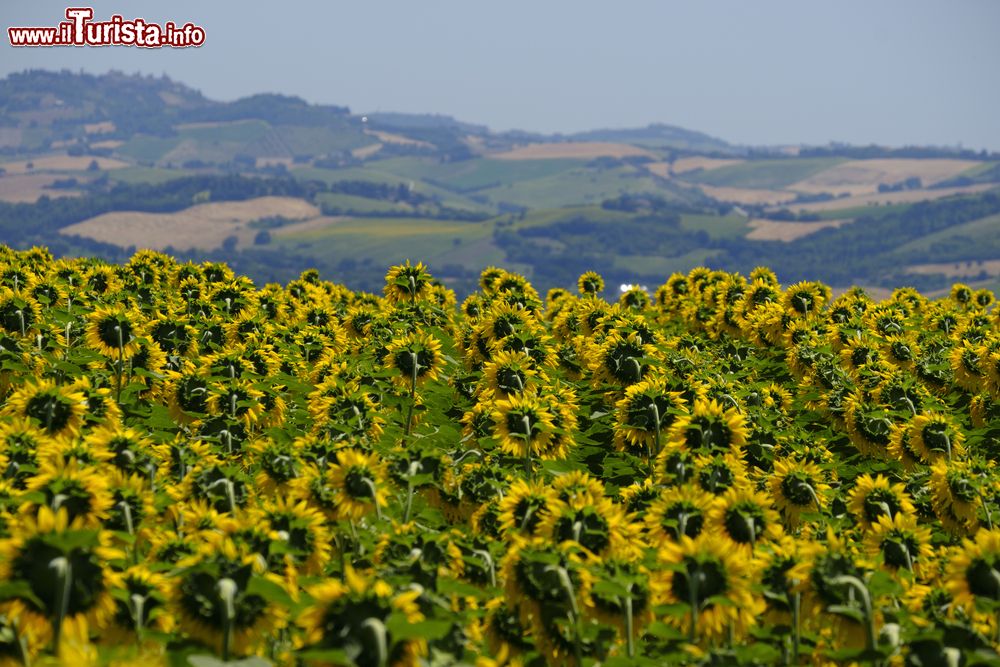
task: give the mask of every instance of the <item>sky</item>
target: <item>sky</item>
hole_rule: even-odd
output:
[[[445,114],[497,130],[517,129],[550,133],[665,123],[700,131],[744,145],[817,144],[840,141],[856,144],[936,145],[1000,151],[1000,3],[995,0],[602,0],[509,0],[489,3],[475,0],[287,0],[281,3],[252,3],[215,0],[91,0],[98,21],[115,14],[157,22],[194,23],[206,28],[206,43],[199,48],[178,50],[125,47],[12,48],[4,31],[0,44],[0,76],[30,68],[139,72],[172,77],[213,99],[228,100],[265,91],[297,95],[311,102],[350,106],[353,112],[393,111]],[[66,4],[44,0],[0,0],[0,25],[51,26],[64,19]]]

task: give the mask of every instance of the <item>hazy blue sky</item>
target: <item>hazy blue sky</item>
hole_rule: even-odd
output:
[[[699,130],[739,143],[827,143],[946,144],[1000,150],[1000,3],[996,0],[671,1],[661,0],[509,0],[489,3],[473,0],[223,2],[206,0],[92,0],[96,20],[118,13],[160,23],[192,21],[206,27],[207,43],[199,49],[153,51],[127,47],[12,49],[4,33],[0,50],[0,76],[27,68],[72,68],[97,73],[112,69],[169,75],[216,99],[227,100],[262,91],[296,94],[312,102],[343,104],[358,112],[381,110],[443,113],[501,130],[514,128],[550,132],[668,123]],[[62,18],[66,3],[48,0],[0,0],[0,24],[53,26]]]

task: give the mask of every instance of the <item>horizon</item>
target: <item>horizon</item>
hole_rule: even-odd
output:
[[[191,49],[77,48],[15,49],[4,39],[0,77],[28,69],[83,71],[97,76],[110,70],[168,77],[220,102],[266,92],[296,96],[310,103],[346,106],[357,114],[394,112],[448,116],[498,132],[517,130],[550,135],[665,124],[707,134],[738,146],[829,145],[927,146],[1000,151],[1000,127],[990,111],[1000,103],[1000,92],[987,84],[1000,56],[1000,44],[989,35],[1000,22],[1000,3],[886,2],[872,8],[858,1],[808,7],[783,0],[746,7],[727,1],[694,5],[635,2],[614,14],[598,3],[533,7],[523,2],[497,17],[453,1],[417,8],[390,2],[360,7],[313,5],[293,7],[285,18],[302,29],[279,31],[263,46],[246,36],[257,35],[276,18],[260,8],[243,8],[241,16],[224,7],[181,0],[167,10],[149,1],[127,3],[93,2],[96,21],[116,14],[156,21],[192,21],[206,28],[206,45]],[[16,0],[4,5],[4,26],[54,26],[62,17],[64,2]],[[510,49],[511,35],[522,38],[518,48]],[[811,33],[801,26],[826,26]]]

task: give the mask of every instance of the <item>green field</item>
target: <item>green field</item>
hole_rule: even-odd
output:
[[[196,172],[179,169],[166,169],[147,167],[128,167],[107,172],[112,180],[130,184],[144,183],[151,184],[159,184],[190,175]]]
[[[398,203],[338,193],[322,193],[316,196],[316,204],[338,209],[345,212],[394,214],[395,213],[409,213],[414,211],[414,207],[403,203]]]
[[[246,120],[223,124],[198,127],[189,127],[180,129],[178,133],[182,138],[211,143],[230,142],[244,142],[256,140],[266,136],[272,129],[267,122],[260,120]]]
[[[536,160],[514,160],[476,159],[453,162],[443,162],[435,158],[392,158],[370,163],[371,167],[385,172],[394,173],[406,178],[427,180],[456,191],[474,191],[498,186],[502,184],[529,181],[550,176],[584,166],[587,161],[570,159]]]
[[[846,161],[844,158],[786,158],[788,159],[755,160],[706,171],[695,172],[684,176],[685,180],[706,185],[755,189],[781,189]]]
[[[578,168],[527,181],[522,181],[482,190],[478,193],[497,203],[501,202],[533,208],[556,208],[564,206],[584,204],[598,204],[607,199],[630,193],[644,193],[653,194],[669,199],[677,199],[683,197],[675,189],[663,187],[661,180],[646,175],[645,171],[630,167],[620,167],[612,169],[601,170]]]
[[[182,142],[182,138],[178,137],[161,138],[143,135],[135,135],[115,151],[120,154],[144,162],[156,162]]]
[[[915,251],[925,252],[930,250],[936,245],[949,241],[958,241],[972,245],[979,244],[988,244],[995,245],[1000,239],[1000,214],[997,214],[951,227],[919,238],[899,246],[893,254],[902,255]]]
[[[328,262],[346,259],[369,258],[377,264],[386,262],[421,261],[438,265],[457,264],[472,268],[503,261],[504,253],[492,243],[493,224],[410,218],[360,218],[339,221],[321,229],[278,235],[274,238],[274,245],[302,254],[322,257]]]

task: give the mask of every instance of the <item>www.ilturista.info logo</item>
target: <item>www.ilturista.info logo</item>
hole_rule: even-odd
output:
[[[206,34],[204,28],[189,22],[181,26],[171,21],[161,25],[138,18],[126,20],[120,15],[114,15],[107,21],[92,21],[94,14],[93,9],[88,7],[72,7],[65,10],[66,20],[53,27],[8,27],[8,34],[11,46],[18,47],[84,46],[135,46],[147,48],[170,47],[174,48],[199,47],[205,42]]]

